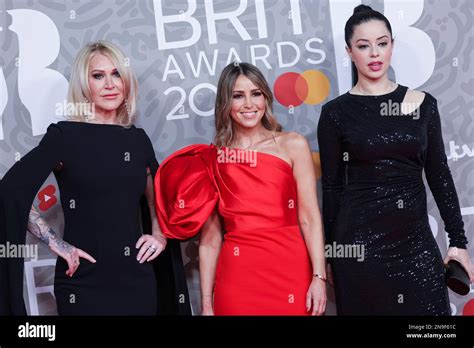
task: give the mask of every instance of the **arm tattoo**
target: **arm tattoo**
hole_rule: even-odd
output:
[[[68,252],[72,251],[71,245],[66,242],[59,237],[56,233],[39,214],[34,207],[31,208],[28,223],[28,229],[31,233],[37,237],[45,244],[50,247],[54,246],[61,252]]]

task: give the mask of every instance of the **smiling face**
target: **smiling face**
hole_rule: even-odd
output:
[[[358,71],[359,77],[364,77],[370,80],[378,80],[386,74],[391,62],[393,47],[393,43],[391,35],[387,27],[383,21],[379,20],[371,20],[368,22],[362,23],[354,27],[354,33],[350,41],[351,47],[346,48],[348,53],[355,65]]]
[[[89,65],[88,82],[91,94],[92,103],[94,104],[96,115],[113,114],[111,115],[116,116],[116,111],[124,101],[124,84],[120,75],[110,58],[100,53],[96,53],[91,59]]]
[[[241,74],[237,79],[232,92],[232,103],[230,113],[235,124],[245,128],[252,128],[261,124],[262,117],[264,116],[266,109],[266,104],[265,97],[261,90],[248,78],[245,75]]]

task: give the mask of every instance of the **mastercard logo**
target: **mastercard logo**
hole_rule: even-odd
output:
[[[324,73],[316,70],[308,70],[302,73],[289,72],[281,75],[277,78],[274,84],[274,94],[277,101],[286,107],[295,107],[303,104],[314,105],[319,104],[329,96],[330,88],[330,84],[329,80]]]

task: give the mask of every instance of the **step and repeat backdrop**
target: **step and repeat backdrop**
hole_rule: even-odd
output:
[[[58,110],[65,102],[73,60],[80,47],[91,41],[108,40],[118,45],[129,59],[139,81],[138,117],[135,124],[145,129],[152,141],[159,162],[184,145],[212,142],[214,134],[214,102],[219,74],[228,63],[238,60],[253,63],[262,70],[275,94],[274,112],[286,131],[303,133],[310,141],[319,175],[316,131],[322,104],[351,89],[351,62],[345,51],[344,24],[360,1],[353,0],[42,0],[0,0],[0,178],[20,158],[39,143],[49,124],[65,118]],[[471,256],[473,252],[474,212],[474,41],[473,18],[474,3],[469,0],[381,0],[363,2],[386,15],[393,27],[395,47],[390,77],[400,84],[432,93],[438,100],[442,121],[445,148],[460,200]],[[27,243],[38,246],[38,252],[25,259],[24,297],[29,313],[33,315],[55,315],[56,309],[53,293],[55,256],[34,237],[27,232]],[[38,193],[33,203],[56,231],[63,231],[64,221],[56,182],[52,174]],[[197,240],[182,242],[183,257],[194,315],[200,313]],[[443,254],[447,251],[446,233],[434,200],[429,193],[429,218],[432,231]],[[450,292],[452,315],[474,315],[474,298],[472,289],[469,295],[462,297]],[[328,315],[336,314],[333,290],[329,289]],[[304,80],[307,85],[307,94],[297,93],[295,83]],[[321,190],[318,182],[318,194],[321,201]]]

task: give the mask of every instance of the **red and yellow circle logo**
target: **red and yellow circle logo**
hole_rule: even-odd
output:
[[[316,70],[307,70],[301,74],[293,72],[284,73],[277,78],[274,84],[274,94],[277,101],[281,104],[287,107],[295,107],[300,105],[303,103],[311,105],[315,105],[320,103],[326,99],[329,95],[330,89],[330,84],[329,80],[324,73]]]

